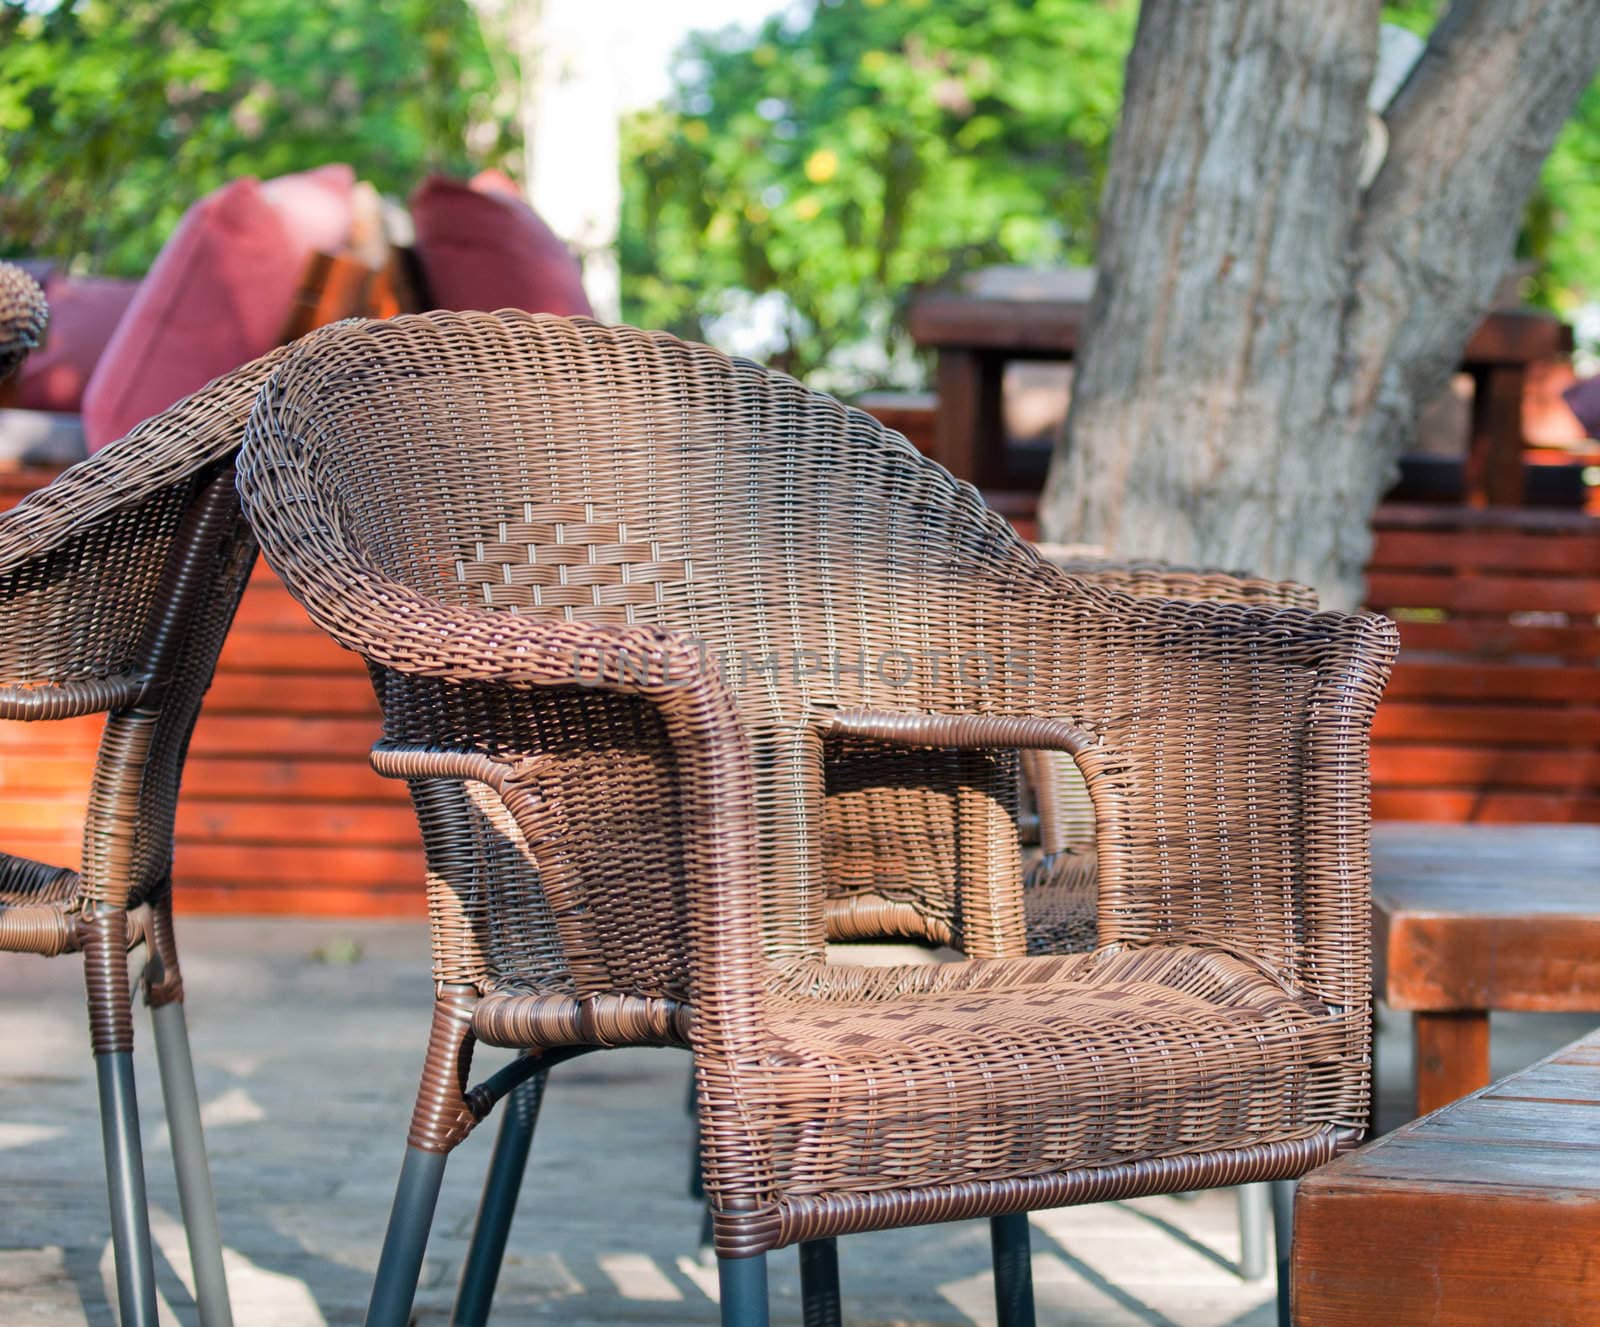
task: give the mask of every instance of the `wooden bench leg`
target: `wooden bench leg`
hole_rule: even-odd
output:
[[[1439,1012],[1418,1012],[1415,1016],[1414,1037],[1417,1114],[1427,1114],[1488,1084],[1490,1080],[1489,1057],[1489,1013],[1484,1010]]]

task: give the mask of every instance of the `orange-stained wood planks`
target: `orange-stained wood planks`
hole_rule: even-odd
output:
[[[1595,1324],[1600,1314],[1600,1153],[1593,1143],[1600,1126],[1600,1034],[1596,1034],[1509,1078],[1320,1168],[1300,1183],[1296,1204],[1293,1259],[1294,1321],[1304,1327],[1366,1327],[1377,1322],[1403,1327],[1497,1327],[1508,1323]]]

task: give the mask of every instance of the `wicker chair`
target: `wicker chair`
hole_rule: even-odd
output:
[[[367,1322],[406,1322],[447,1155],[507,1092],[570,1055],[629,1043],[691,1047],[726,1324],[766,1322],[765,1252],[797,1242],[817,1322],[837,1308],[832,1238],[845,1233],[976,1216],[993,1217],[1002,1322],[1031,1318],[1024,1212],[1040,1207],[1298,1175],[1356,1140],[1366,1119],[1369,1052],[1367,731],[1396,646],[1393,625],[1378,617],[1132,599],[1067,576],[1038,558],[975,494],[873,421],[778,374],[660,334],[502,312],[344,324],[309,337],[261,393],[239,465],[240,494],[268,558],[313,619],[369,663],[386,721],[374,766],[409,783],[427,848],[437,1001],[408,1147]],[[1022,748],[1068,751],[1082,770],[1097,813],[1100,948],[1091,953],[874,969],[827,962],[826,752],[836,742],[858,751],[960,752],[979,772],[960,796],[987,856],[957,844],[954,889],[962,931],[1014,956],[1024,947],[1019,855],[1013,813],[987,792]],[[468,1082],[475,1041],[527,1052],[476,1087]],[[502,1194],[486,1196],[483,1223],[503,1237]]]
[[[48,320],[48,310],[44,294],[36,282],[22,269],[13,264],[0,262],[0,384],[4,384],[28,354],[41,343]]]
[[[157,1308],[131,1055],[133,1031],[127,952],[143,941],[149,955],[141,980],[152,1019],[201,1319],[209,1327],[231,1322],[210,1176],[202,1139],[172,919],[170,870],[176,797],[190,734],[256,549],[240,517],[231,464],[256,390],[282,351],[215,381],[78,465],[0,516],[0,718],[35,721],[108,714],[89,795],[80,872],[13,856],[0,856],[0,950],[47,955],[82,952],[101,1108],[121,1320],[128,1327],[155,1327]]]

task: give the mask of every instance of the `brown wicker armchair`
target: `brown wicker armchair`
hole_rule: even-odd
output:
[[[48,310],[44,294],[38,284],[22,269],[13,264],[0,262],[0,384],[4,384],[27,355],[41,343],[48,320]]]
[[[131,1056],[133,1028],[126,952],[143,941],[149,956],[141,980],[152,1019],[201,1319],[209,1327],[231,1322],[212,1191],[201,1133],[171,911],[171,862],[175,805],[189,737],[256,550],[239,514],[231,467],[252,399],[281,351],[215,381],[65,473],[0,517],[0,719],[42,721],[103,713],[108,715],[90,791],[80,872],[14,856],[0,856],[0,950],[48,955],[82,952],[99,1089],[121,1319],[127,1327],[156,1327],[156,1297]]]
[[[368,1323],[402,1324],[409,1312],[446,1156],[516,1083],[573,1054],[627,1043],[692,1047],[703,1152],[728,1323],[765,1323],[765,1252],[799,1242],[811,1293],[835,1303],[830,1239],[849,1232],[985,1215],[994,1217],[1003,1321],[1025,1321],[1027,1209],[1301,1174],[1357,1138],[1365,1121],[1369,1048],[1367,730],[1396,645],[1392,625],[1378,617],[1136,599],[1087,585],[1042,562],[975,494],[871,420],[778,374],[657,333],[504,313],[424,316],[336,327],[307,338],[259,397],[239,467],[243,502],[271,563],[319,624],[369,661],[386,720],[374,765],[409,782],[427,846],[437,1001],[425,1067]],[[1068,751],[1083,771],[1096,811],[1100,949],[1084,954],[874,969],[827,962],[826,747],[840,741],[870,750],[961,751],[1001,769],[1023,748]],[[988,854],[955,853],[961,926],[1015,955],[1024,945],[1018,847],[986,774],[962,790]],[[528,1052],[509,1069],[470,1087],[470,1049],[479,1040]]]

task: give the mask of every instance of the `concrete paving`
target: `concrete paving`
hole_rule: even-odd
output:
[[[328,1327],[360,1323],[400,1158],[431,1002],[424,929],[414,924],[180,919],[192,1035],[228,1257],[232,1298],[239,1327]],[[683,1111],[688,1062],[680,1052],[633,1050],[588,1057],[553,1074],[496,1304],[496,1323],[714,1324],[715,1271],[697,1256],[698,1207],[685,1192],[689,1123]],[[26,1327],[109,1324],[110,1239],[79,963],[0,954],[0,1325]],[[1032,1218],[1039,1322],[1177,1327],[1270,1327],[1272,1285],[1238,1276],[1239,1237],[1229,1192],[1044,1212]],[[841,1260],[847,1322],[900,1327],[947,1327],[992,1323],[986,1222],[967,1222],[841,1240]],[[163,1317],[186,1327],[196,1322],[148,1025],[140,1020],[137,1061]],[[485,1128],[451,1157],[415,1318],[424,1327],[446,1324],[492,1138]],[[1508,1071],[1582,1034],[1593,1018],[1496,1018],[1496,1071]],[[1404,1114],[1409,1061],[1405,1020],[1388,1016],[1382,1036],[1385,1117]],[[788,1250],[771,1257],[774,1323],[800,1322],[795,1257]]]

